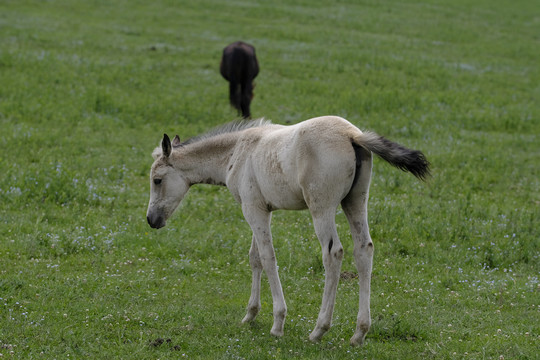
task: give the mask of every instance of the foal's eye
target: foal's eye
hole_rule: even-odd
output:
[[[161,184],[162,183],[162,179],[160,179],[156,178],[155,180],[154,178],[154,184],[157,185]]]

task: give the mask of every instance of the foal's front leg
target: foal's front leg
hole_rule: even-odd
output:
[[[261,307],[260,298],[261,274],[262,276],[263,267],[260,258],[255,236],[253,234],[252,242],[249,254],[249,260],[252,271],[252,281],[251,294],[248,305],[247,309],[247,313],[242,322],[245,323],[254,320],[258,313]]]
[[[252,293],[248,307],[248,313],[244,319],[245,322],[254,318],[252,305],[260,306],[259,301],[260,283],[260,271],[257,266],[259,262],[267,275],[273,299],[273,307],[274,323],[270,334],[277,336],[283,336],[284,323],[287,310],[282,288],[278,274],[276,258],[273,246],[270,225],[271,213],[261,209],[256,206],[243,205],[242,208],[244,215],[253,232],[253,237],[254,241],[249,254],[255,256],[255,249],[258,249],[258,261],[254,257],[252,265],[253,273]]]

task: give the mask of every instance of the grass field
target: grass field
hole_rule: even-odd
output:
[[[540,16],[536,2],[519,0],[321,1],[201,1],[2,0],[0,12],[0,358],[33,359],[151,359],[204,358],[235,359],[294,358],[341,359],[538,359],[540,344]],[[344,214],[337,213],[338,230],[346,251],[332,330],[316,345],[306,340],[318,316],[324,278],[321,253],[308,212],[275,212],[273,220],[274,242],[288,309],[284,338],[271,337],[272,307],[269,288],[263,277],[262,312],[252,325],[240,325],[249,296],[251,275],[248,258],[251,235],[238,206],[224,187],[195,186],[165,229],[154,231],[146,223],[151,153],[165,132],[187,138],[238,117],[228,104],[227,85],[218,73],[222,47],[239,38],[255,45],[261,69],[251,110],[254,115],[287,125],[319,115],[334,114],[412,148],[421,149],[431,161],[433,177],[425,184],[375,159],[369,211],[375,255],[372,285],[372,327],[362,348],[350,348],[358,302],[350,236]]]

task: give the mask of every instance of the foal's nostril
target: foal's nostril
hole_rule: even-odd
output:
[[[152,218],[149,216],[147,216],[147,221],[151,228],[158,229],[164,226],[165,226],[165,222],[163,218],[163,217],[160,216],[156,218]]]

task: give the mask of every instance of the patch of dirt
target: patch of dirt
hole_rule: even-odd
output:
[[[149,346],[156,348],[157,348],[165,344],[173,351],[180,351],[182,346],[178,345],[173,345],[172,340],[169,338],[165,339],[161,338],[156,338],[155,340],[149,341]]]
[[[358,274],[354,272],[345,271],[340,274],[340,279],[345,280],[349,280],[358,279]]]

